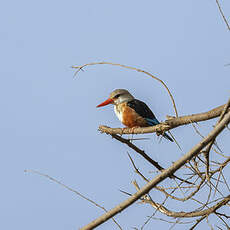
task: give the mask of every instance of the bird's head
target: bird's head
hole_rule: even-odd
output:
[[[127,90],[123,89],[117,89],[112,92],[107,100],[97,106],[97,107],[101,107],[106,105],[111,104],[117,105],[124,102],[128,102],[134,99],[134,98]]]

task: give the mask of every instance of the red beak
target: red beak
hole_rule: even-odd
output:
[[[100,107],[113,103],[113,100],[109,98],[110,99],[108,99],[102,103],[96,106],[96,107]]]

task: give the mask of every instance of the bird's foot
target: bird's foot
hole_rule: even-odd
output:
[[[139,128],[139,126],[135,126],[131,128],[131,134],[135,134],[135,129],[138,128]]]
[[[130,130],[131,130],[130,134],[135,134],[135,129],[138,128],[139,128],[139,126],[135,126],[130,128],[128,127],[126,127],[122,128],[122,135],[125,131]]]
[[[127,129],[129,128],[125,127],[121,129],[122,133],[121,135],[123,135],[126,130],[129,130]]]

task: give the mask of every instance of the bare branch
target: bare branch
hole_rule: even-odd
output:
[[[229,124],[230,120],[230,112],[228,112],[224,117],[220,123],[216,125],[212,131],[202,140],[187,153],[166,170],[164,171],[159,175],[158,175],[132,196],[126,200],[121,203],[117,206],[106,213],[100,217],[96,219],[81,229],[84,230],[91,229],[103,223],[109,219],[129,206],[136,201],[141,197],[147,193],[159,183],[163,181],[163,180],[171,175],[181,167],[189,160],[191,159],[198,154],[199,154],[202,149],[207,146],[210,141],[211,141]],[[222,200],[222,202],[218,203],[218,206],[212,206],[214,207],[212,211],[214,211],[221,206],[226,204],[230,199],[230,196]],[[203,215],[205,215],[204,212]]]
[[[140,149],[129,140],[126,139],[121,137],[115,134],[110,135],[117,140],[127,145],[132,149],[142,156],[144,158],[155,167],[160,171],[164,170],[164,168],[158,164],[159,163],[155,161],[147,155],[144,151]]]
[[[192,230],[195,229],[195,228],[198,224],[202,222],[202,220],[204,220],[206,216],[203,216],[195,221],[197,222],[188,230]]]
[[[230,200],[230,195],[229,195],[215,205],[211,207],[201,211],[183,212],[177,212],[168,210],[168,209],[161,205],[152,201],[146,200],[143,202],[151,204],[151,206],[158,210],[162,213],[168,216],[178,218],[191,218],[201,216],[207,216],[211,214],[221,207],[228,203]]]
[[[141,176],[144,181],[149,182],[149,181],[139,170],[136,166],[134,162],[129,153],[128,154],[129,158],[134,168],[136,173]]]
[[[206,217],[212,213],[213,213],[218,209],[230,201],[230,195],[226,197],[222,200],[213,206],[204,210],[199,211],[183,212],[177,212],[168,210],[168,209],[161,204],[159,204],[155,202],[146,194],[147,195],[142,196],[142,202],[144,203],[148,203],[153,207],[158,210],[162,213],[170,217],[179,218],[189,218],[201,216],[206,216]],[[133,182],[133,183],[138,192],[140,189],[136,181]]]
[[[158,164],[159,163],[155,161],[147,155],[144,151],[140,149],[128,140],[119,136],[115,134],[112,134],[111,136],[121,142],[127,145],[132,149],[136,151],[138,153],[154,166],[160,171],[163,171],[164,169],[163,167]],[[174,175],[170,175],[169,177],[171,178],[175,178],[183,182],[190,184],[193,184],[190,182],[185,180],[178,177]]]
[[[206,159],[206,176],[208,181],[210,182],[209,173],[209,157],[210,151],[212,147],[212,146],[215,142],[215,139],[213,139],[208,145],[203,152],[204,152],[204,155]],[[230,98],[227,103],[225,105],[217,122],[217,124],[221,121],[228,110],[230,106]]]
[[[161,133],[180,126],[192,123],[197,122],[203,121],[215,118],[221,115],[222,112],[225,106],[226,105],[222,105],[222,106],[217,107],[207,112],[190,115],[180,117],[168,120],[158,125],[149,127],[128,128],[111,128],[107,126],[99,126],[99,131],[109,134],[121,134],[119,135],[128,134],[135,134],[152,133],[154,132]],[[230,109],[227,110],[230,111]]]

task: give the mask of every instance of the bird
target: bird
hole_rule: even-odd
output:
[[[118,118],[125,126],[129,128],[144,127],[154,126],[160,124],[160,123],[157,119],[154,114],[151,110],[144,102],[134,98],[135,97],[131,95],[128,90],[124,89],[116,89],[110,94],[109,98],[97,106],[98,107],[107,106],[105,105],[113,104],[115,113]],[[173,140],[167,133],[163,133],[163,137],[172,142],[173,142]]]

